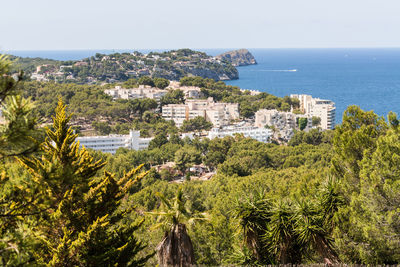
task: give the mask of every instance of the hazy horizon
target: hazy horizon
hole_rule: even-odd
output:
[[[4,38],[0,38],[0,51],[74,50],[151,49],[173,49],[186,47],[193,49],[214,49],[230,47],[249,48],[393,48],[400,47],[400,37],[397,33],[397,29],[400,25],[400,17],[398,13],[400,2],[396,0],[379,1],[375,0],[340,0],[329,2],[317,0],[286,0],[276,1],[254,0],[245,2],[237,0],[223,0],[217,1],[205,0],[200,3],[180,0],[161,1],[157,0],[139,1],[115,0],[111,3],[104,0],[71,1],[63,3],[49,0],[30,1],[26,0],[15,0],[2,3],[3,12],[0,18],[0,30]]]
[[[400,45],[398,46],[382,46],[372,47],[374,46],[368,47],[214,47],[216,48],[210,47],[178,47],[164,48],[160,47],[156,48],[143,48],[145,47],[139,48],[90,48],[84,49],[76,48],[78,49],[71,48],[73,49],[20,49],[6,50],[10,52],[15,51],[92,51],[105,50],[110,51],[114,50],[118,51],[125,50],[133,50],[131,51],[140,50],[171,50],[184,49],[199,50],[197,51],[206,50],[220,50],[225,49],[223,50],[229,49],[233,50],[244,49],[254,50],[261,49],[284,49],[293,50],[300,49],[298,50],[307,49],[400,49]]]

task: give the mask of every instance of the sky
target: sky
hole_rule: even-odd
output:
[[[52,0],[0,0],[0,51],[27,50],[117,49],[225,48],[294,48],[379,47],[400,47],[400,15],[400,0],[231,0],[114,0],[70,0],[66,1]]]

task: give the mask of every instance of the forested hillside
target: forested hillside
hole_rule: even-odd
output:
[[[147,75],[153,77],[165,78],[171,80],[178,80],[183,77],[189,75],[222,80],[238,79],[238,71],[230,62],[212,57],[202,52],[195,51],[188,49],[180,49],[163,52],[152,52],[145,54],[136,51],[131,53],[116,53],[108,55],[98,53],[94,56],[76,61],[61,61],[36,58],[22,58],[14,56],[9,56],[16,68],[24,71],[27,77],[46,81],[71,82],[83,84],[86,83],[117,82],[122,82],[132,78],[139,78]]]

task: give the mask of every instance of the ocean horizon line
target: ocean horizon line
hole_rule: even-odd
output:
[[[130,50],[134,51],[141,50],[176,50],[180,49],[203,50],[223,50],[227,49],[232,50],[242,49],[261,50],[267,49],[280,50],[297,50],[320,49],[327,49],[331,50],[338,49],[400,49],[400,46],[381,46],[361,47],[351,46],[347,47],[342,47],[231,47],[223,48],[225,47],[209,48],[198,48],[186,47],[164,48],[78,48],[58,49],[60,48],[52,49],[0,49],[0,52],[34,52],[38,51],[43,52],[47,52],[56,51],[54,52],[63,51],[107,51],[117,51]]]

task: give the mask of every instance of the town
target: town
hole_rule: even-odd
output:
[[[289,97],[299,100],[299,108],[297,112],[291,111],[286,112],[273,109],[261,109],[256,112],[254,117],[250,119],[242,119],[239,113],[239,103],[231,103],[215,102],[212,97],[205,99],[200,87],[190,86],[182,86],[176,81],[170,81],[169,87],[165,89],[142,85],[137,88],[123,88],[119,86],[103,91],[114,99],[140,99],[147,98],[154,99],[159,103],[160,99],[171,90],[179,90],[183,92],[185,99],[185,103],[164,105],[161,109],[161,115],[166,120],[174,122],[177,127],[181,127],[186,121],[201,117],[212,124],[212,129],[208,131],[194,131],[181,134],[181,138],[187,137],[191,138],[197,137],[213,139],[217,137],[221,138],[238,134],[266,143],[274,141],[281,143],[288,142],[297,130],[308,131],[312,129],[329,130],[335,129],[335,103],[329,100],[314,98],[309,95],[293,94]],[[139,131],[131,130],[128,135],[88,136],[78,138],[81,146],[114,154],[121,147],[137,150],[147,149],[152,137],[140,137]]]

